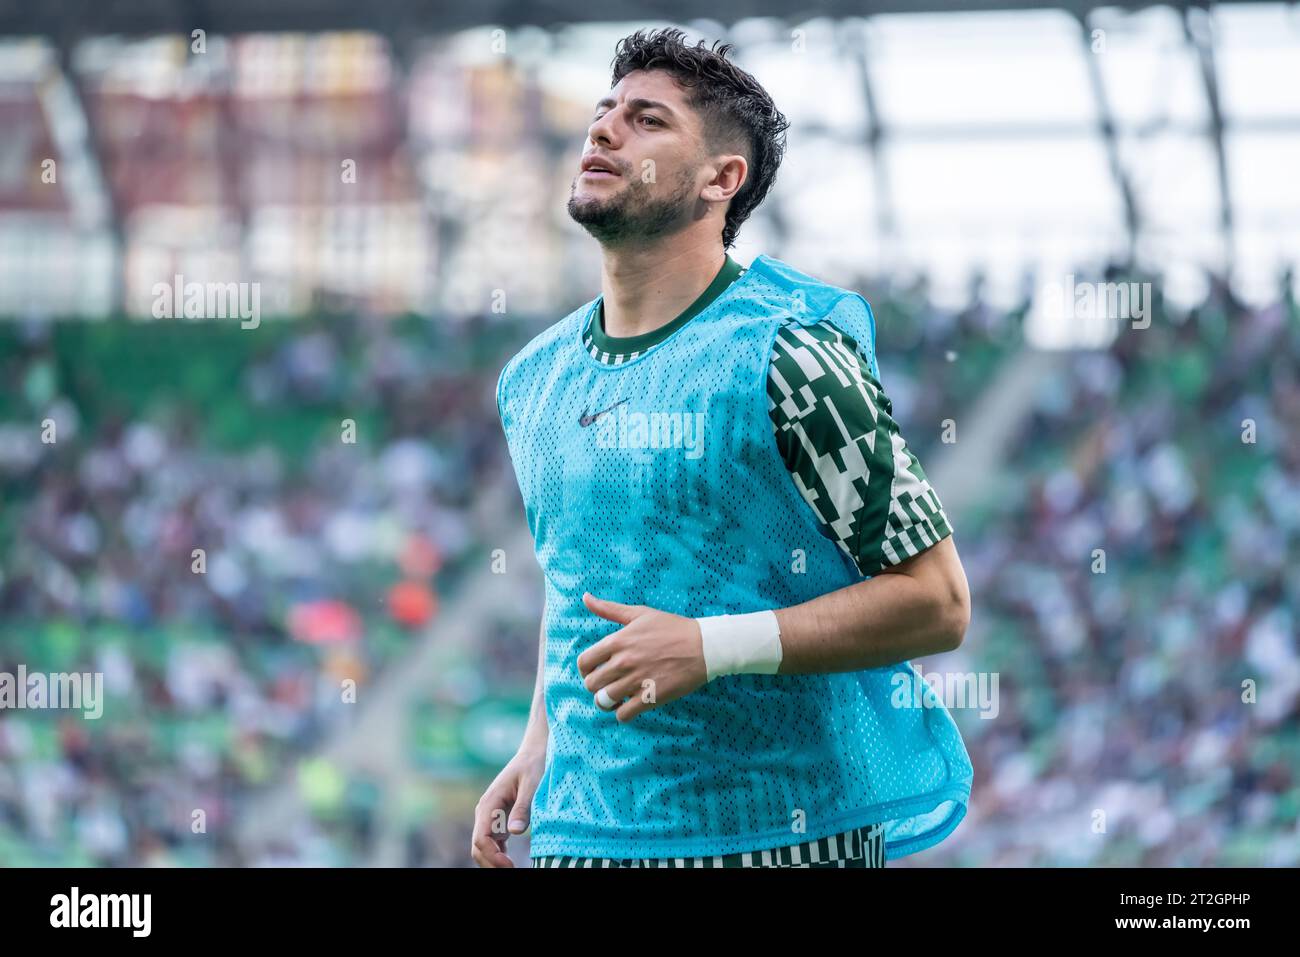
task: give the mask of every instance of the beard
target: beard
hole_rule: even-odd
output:
[[[672,232],[688,219],[694,190],[695,169],[686,169],[680,175],[672,192],[667,197],[653,197],[650,192],[651,185],[633,177],[627,186],[615,196],[582,200],[576,199],[577,178],[573,183],[567,209],[569,216],[603,245],[618,245],[630,242],[644,242]]]

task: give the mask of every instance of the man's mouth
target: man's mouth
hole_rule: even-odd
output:
[[[581,173],[582,177],[594,179],[607,179],[618,178],[618,174],[606,170],[596,169],[586,170]]]

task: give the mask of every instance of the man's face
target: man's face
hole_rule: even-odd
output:
[[[603,244],[640,243],[678,230],[690,222],[709,174],[704,168],[703,130],[700,118],[686,101],[686,93],[667,72],[638,70],[628,74],[597,104],[581,163],[604,165],[610,172],[580,169],[573,182],[567,208],[572,218]]]

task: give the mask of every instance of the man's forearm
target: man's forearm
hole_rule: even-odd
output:
[[[781,653],[780,674],[828,673],[869,669],[952,650],[960,644],[969,620],[970,604],[966,580],[950,536],[918,556],[868,580],[830,592],[806,603],[775,610],[780,629]]]
[[[546,613],[544,604],[541,619],[541,625],[539,631],[539,648],[536,680],[530,713],[521,747],[545,749],[549,732],[546,716],[544,696],[545,676],[546,642],[545,627]]]
[[[630,605],[584,593],[583,602],[590,612],[620,626],[577,656],[577,667],[598,708],[616,710],[619,721],[629,721],[641,712],[683,697],[721,674],[800,674],[860,671],[954,649],[960,644],[969,620],[970,601],[966,579],[950,535],[923,552],[866,580],[789,608],[695,619],[643,605]],[[655,694],[642,693],[653,686]]]

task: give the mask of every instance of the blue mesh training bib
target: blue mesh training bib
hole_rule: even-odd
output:
[[[886,852],[890,860],[927,848],[946,837],[965,816],[973,769],[955,722],[909,663],[836,675],[727,675],[623,723],[597,707],[576,665],[578,655],[620,627],[587,611],[581,593],[693,617],[743,613],[795,605],[864,579],[850,558],[821,532],[780,457],[769,418],[766,377],[778,326],[792,318],[809,325],[827,318],[855,340],[876,375],[874,319],[864,297],[805,275],[762,254],[716,301],[653,349],[619,366],[604,365],[584,350],[581,339],[597,299],[545,330],[507,363],[498,382],[497,401],[546,588],[544,701],[549,729],[546,770],[533,802],[531,854],[619,857],[705,856],[766,849],[832,835],[867,823],[886,822]],[[895,707],[902,684],[917,698],[927,707]]]

